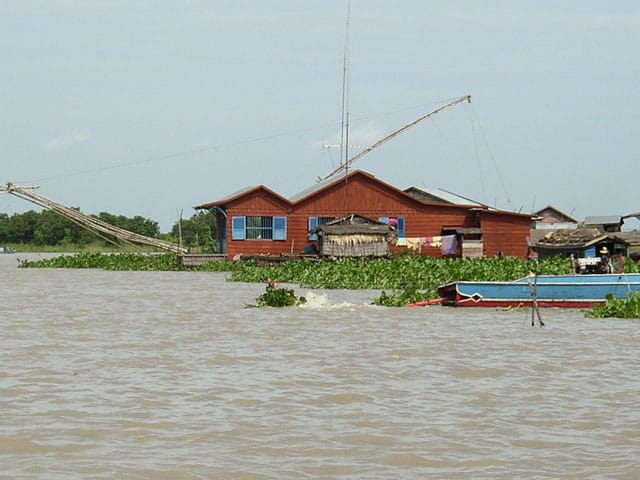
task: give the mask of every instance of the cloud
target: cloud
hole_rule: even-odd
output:
[[[59,136],[49,141],[46,145],[46,149],[51,150],[66,148],[74,145],[86,142],[93,138],[92,134],[86,131],[80,130],[76,128],[71,133],[64,135]]]

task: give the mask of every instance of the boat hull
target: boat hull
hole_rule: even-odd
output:
[[[453,282],[439,287],[438,291],[444,305],[471,307],[526,307],[535,304],[539,307],[580,308],[590,308],[595,305],[605,303],[607,296],[611,295],[618,298],[627,298],[629,294],[640,290],[640,274],[596,274],[592,275],[546,275],[535,277],[528,277],[508,282],[475,282],[465,281]]]

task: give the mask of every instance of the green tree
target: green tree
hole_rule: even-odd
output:
[[[149,237],[157,238],[160,233],[159,224],[153,220],[147,219],[141,216],[135,216],[132,218],[127,220],[124,224],[124,229]]]
[[[8,219],[4,233],[6,237],[5,242],[12,243],[34,243],[34,231],[39,219],[39,214],[32,210],[19,214],[14,214]]]
[[[52,246],[63,244],[72,245],[85,245],[96,241],[100,237],[95,233],[82,227],[71,220],[51,210],[45,210],[38,212],[31,210],[24,213],[9,215],[0,212],[0,243],[31,244],[43,246],[47,245]],[[128,218],[124,216],[102,212],[96,217],[110,224],[134,233],[156,238],[160,235],[158,223],[152,220],[139,216]]]
[[[10,219],[7,213],[0,213],[0,244],[7,243],[9,242],[8,237],[8,231]]]
[[[122,215],[116,215],[106,212],[102,212],[96,217],[99,219],[112,225],[125,230],[142,235],[155,238],[160,234],[159,225],[156,221],[139,216],[129,218]]]
[[[171,236],[178,240],[182,234],[182,243],[185,247],[190,248],[196,247],[206,251],[215,251],[215,247],[216,217],[209,212],[199,211],[193,215],[190,219],[182,220],[180,223],[176,222],[173,226],[171,232]]]
[[[34,228],[33,235],[34,242],[39,245],[57,245],[63,243],[66,237],[70,241],[70,233],[72,228],[69,224],[69,221],[60,215],[50,210],[44,210],[39,215],[38,221]]]

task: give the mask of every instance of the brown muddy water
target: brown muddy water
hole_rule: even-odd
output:
[[[308,291],[295,286],[296,293],[310,297],[307,307],[280,309],[244,308],[265,290],[262,284],[229,283],[221,273],[18,269],[16,259],[38,255],[0,255],[1,301],[0,315],[0,479],[330,479],[435,478],[458,479],[640,479],[640,321],[587,319],[577,311],[543,310],[546,327],[531,327],[529,311],[468,310],[439,307],[393,309],[370,306],[378,291]]]

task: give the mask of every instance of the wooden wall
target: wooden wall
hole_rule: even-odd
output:
[[[528,249],[528,238],[530,234],[531,222],[527,216],[516,216],[503,213],[487,212],[482,212],[481,217],[481,224],[483,232],[485,252],[486,257],[497,256],[501,251],[504,256],[513,256],[526,258]]]
[[[235,199],[227,205],[227,254],[230,259],[239,254],[278,254],[301,253],[308,242],[308,217],[339,217],[353,213],[376,220],[381,217],[404,217],[406,221],[406,237],[438,236],[443,234],[443,228],[482,227],[486,256],[492,256],[501,251],[505,255],[526,257],[530,223],[529,216],[493,213],[488,211],[479,212],[475,207],[436,203],[426,204],[368,175],[355,175],[350,177],[348,183],[338,182],[293,205],[274,195],[266,189],[258,189],[245,196]],[[259,240],[232,240],[232,217],[237,215],[258,216],[287,216],[287,239],[283,241]],[[440,248],[426,246],[421,253],[441,257]]]

